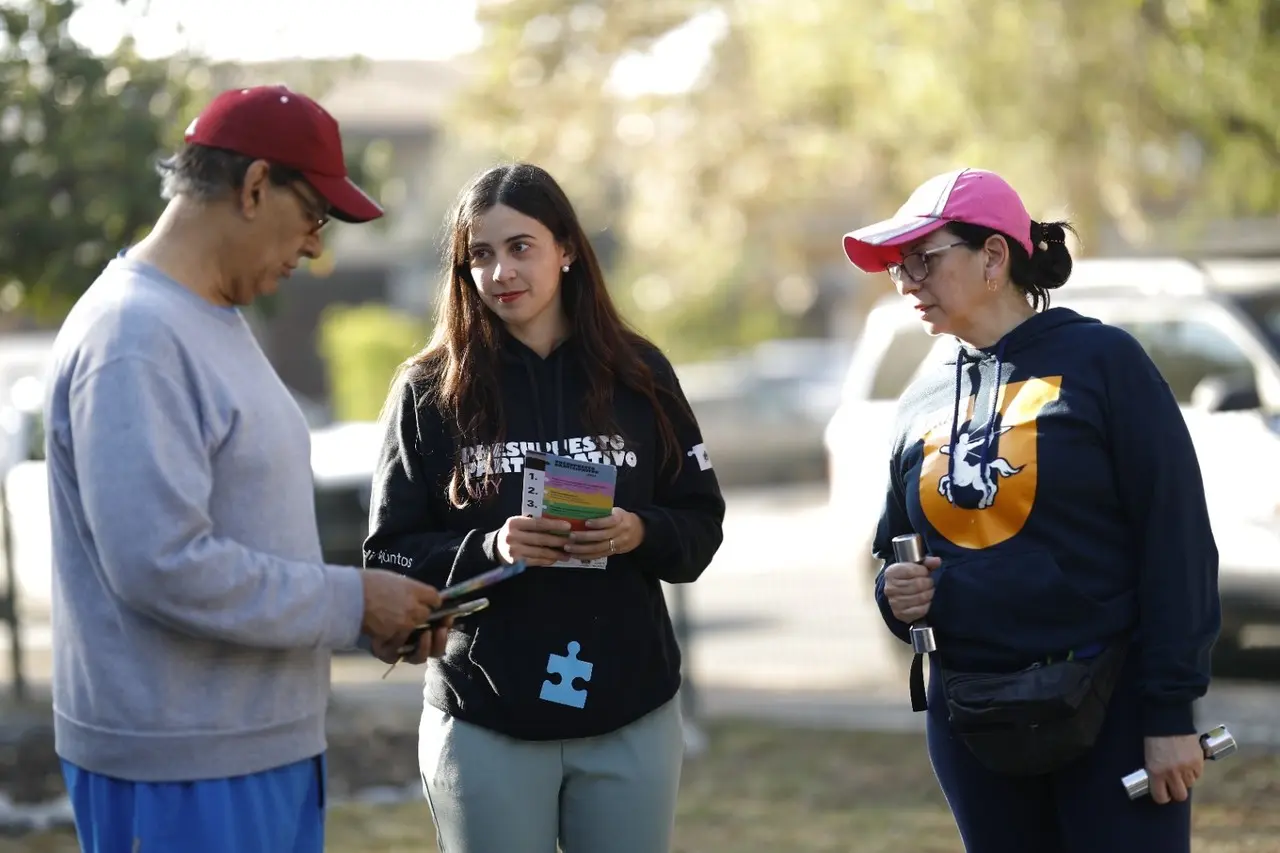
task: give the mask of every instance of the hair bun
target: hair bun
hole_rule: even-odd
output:
[[[1032,237],[1035,244],[1034,251],[1047,251],[1051,243],[1066,243],[1066,223],[1056,222],[1032,222]]]
[[[1046,289],[1055,289],[1064,285],[1071,273],[1073,265],[1072,257],[1066,245],[1066,232],[1070,230],[1075,233],[1067,222],[1033,222],[1030,230],[1034,245],[1030,260],[1036,272],[1037,284]]]

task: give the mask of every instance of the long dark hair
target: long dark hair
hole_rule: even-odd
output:
[[[441,250],[448,261],[432,337],[425,348],[405,365],[425,381],[429,390],[423,403],[437,406],[461,446],[491,446],[504,440],[506,426],[499,380],[499,361],[504,331],[497,316],[483,304],[472,281],[468,250],[470,231],[477,218],[500,203],[540,222],[575,259],[561,281],[560,299],[588,378],[588,389],[582,405],[583,423],[597,435],[618,434],[612,405],[617,383],[644,395],[652,406],[661,447],[660,471],[673,465],[672,476],[678,473],[683,458],[665,404],[681,400],[658,382],[640,353],[653,345],[624,322],[608,294],[599,262],[570,201],[552,176],[537,166],[522,163],[493,167],[477,177],[460,194]],[[448,488],[449,501],[458,508],[496,493],[499,474],[490,471],[481,478],[468,478],[461,455],[456,453]]]

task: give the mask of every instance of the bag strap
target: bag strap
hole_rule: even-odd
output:
[[[926,654],[918,652],[914,654],[910,669],[909,686],[913,712],[928,711],[927,691],[923,672],[923,660]],[[1107,641],[1098,641],[1067,652],[1064,659],[1069,661],[1074,659],[1091,660],[1108,650],[1109,646]],[[1127,648],[1131,638],[1123,635],[1116,642]],[[935,665],[937,652],[928,653],[931,668]],[[1052,663],[1053,659],[1051,655],[1045,662]]]
[[[923,653],[916,652],[911,663],[909,682],[912,707],[913,712],[927,711],[927,692],[925,686],[923,674]]]
[[[910,625],[908,642],[912,645],[914,656],[911,666],[909,681],[913,712],[927,710],[927,696],[923,675],[923,655],[937,651],[932,638],[932,630],[924,620],[920,619]],[[908,532],[893,537],[892,542],[894,557],[899,563],[923,563],[926,553],[923,538],[918,534]]]

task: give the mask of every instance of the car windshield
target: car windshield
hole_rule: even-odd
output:
[[[1259,293],[1241,296],[1236,299],[1237,305],[1244,311],[1263,333],[1276,356],[1280,358],[1280,288]]]

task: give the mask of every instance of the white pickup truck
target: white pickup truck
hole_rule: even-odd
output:
[[[1280,260],[1226,259],[1194,262],[1177,258],[1081,259],[1065,287],[1052,294],[1053,304],[1066,306],[1128,330],[1143,344],[1177,396],[1196,446],[1219,550],[1223,629],[1216,653],[1225,658],[1249,643],[1250,636],[1280,630]],[[832,507],[840,517],[849,519],[862,538],[860,569],[871,579],[880,566],[870,556],[870,540],[882,506],[891,435],[898,396],[927,362],[948,355],[956,346],[950,337],[928,338],[906,300],[889,296],[871,310],[849,366],[841,404],[825,430]]]

